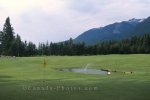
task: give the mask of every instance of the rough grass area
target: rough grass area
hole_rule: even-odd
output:
[[[13,59],[14,58],[0,58],[0,100],[150,100],[150,95],[149,97],[150,89],[150,55],[140,54],[142,55],[112,55],[90,56],[61,56],[39,57],[25,57]],[[58,69],[67,68],[84,68],[88,63],[90,68],[103,69],[112,70],[112,71],[116,70],[117,72],[113,73],[110,75],[91,75],[76,73],[59,71]],[[43,64],[44,58],[47,65],[45,69],[43,66]],[[133,74],[123,73],[121,72],[131,72],[132,70]]]

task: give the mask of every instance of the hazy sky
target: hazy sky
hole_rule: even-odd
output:
[[[83,32],[89,29],[106,25],[117,21],[128,20],[132,18],[145,18],[149,16],[150,16],[150,0],[0,0],[0,29],[1,31],[6,18],[7,17],[9,16],[15,32],[21,35],[22,39],[25,40],[32,41],[35,43],[49,41],[57,42],[69,39],[70,37],[74,38],[76,37]]]

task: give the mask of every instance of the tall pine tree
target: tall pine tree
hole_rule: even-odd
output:
[[[2,38],[2,54],[5,55],[12,56],[13,54],[12,50],[12,46],[15,36],[14,38],[14,33],[13,28],[10,22],[10,18],[8,17],[5,22],[4,27],[3,25]]]

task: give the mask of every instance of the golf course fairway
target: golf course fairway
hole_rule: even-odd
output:
[[[150,100],[150,54],[133,54],[131,55],[109,55],[87,56],[52,56],[32,57],[28,57],[6,58],[7,57],[0,58],[0,100]],[[60,71],[60,69],[83,68],[89,63],[88,69],[103,69],[108,70],[112,73],[109,75],[88,74]]]

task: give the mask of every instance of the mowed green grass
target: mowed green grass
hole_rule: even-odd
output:
[[[23,57],[15,59],[11,58],[10,59],[4,58],[0,58],[0,100],[150,100],[150,55],[141,54],[137,55],[111,55],[89,56],[61,56],[39,57]],[[110,75],[91,75],[59,71],[59,69],[66,68],[84,68],[87,64],[91,64],[90,68],[101,69],[117,70],[119,72],[113,73]],[[47,65],[45,69],[43,66],[43,62],[45,58]],[[131,74],[124,74],[121,72],[131,72],[131,71],[135,73]],[[50,87],[47,91],[46,87]]]

